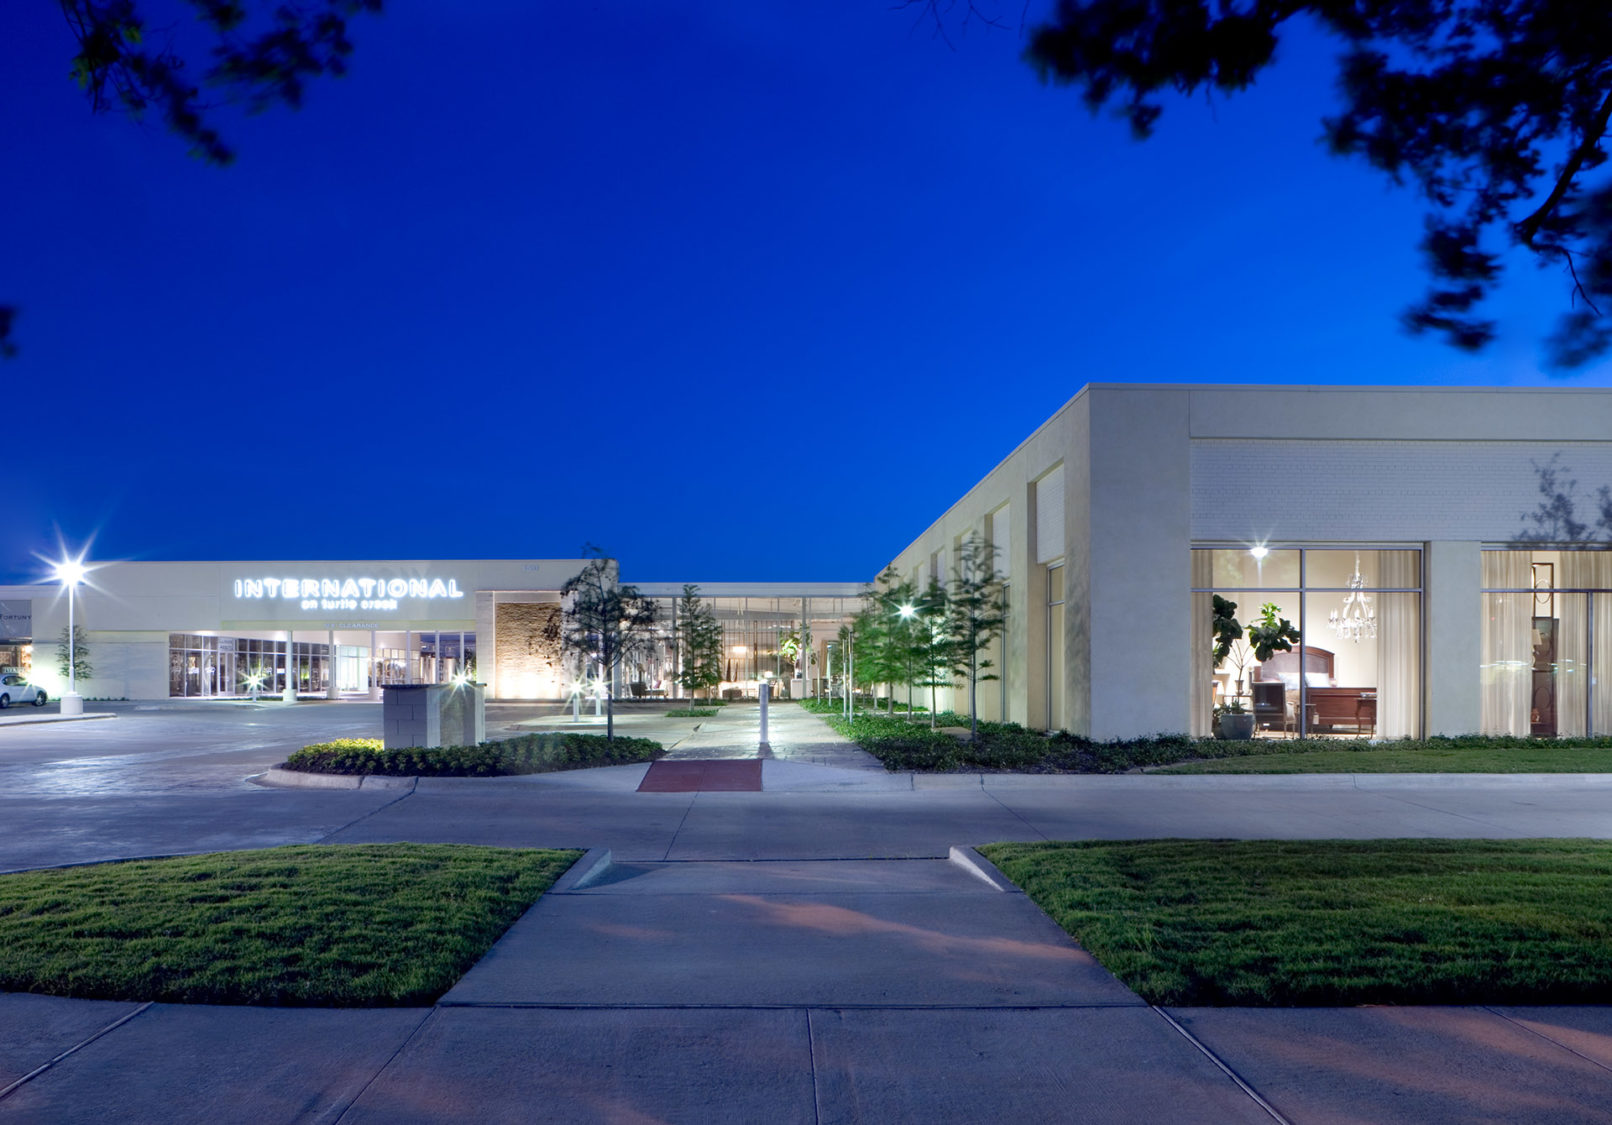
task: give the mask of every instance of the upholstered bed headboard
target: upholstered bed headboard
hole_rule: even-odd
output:
[[[1258,680],[1266,681],[1279,679],[1282,673],[1300,673],[1300,651],[1295,649],[1288,652],[1280,652],[1258,667],[1256,675]],[[1304,663],[1303,671],[1310,673],[1324,672],[1330,681],[1334,675],[1334,653],[1318,647],[1306,645],[1302,647]]]

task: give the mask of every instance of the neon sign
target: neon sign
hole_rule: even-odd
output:
[[[235,579],[233,585],[234,597],[242,600],[269,599],[297,602],[303,610],[396,610],[401,600],[461,599],[465,594],[457,586],[456,579],[346,577],[340,578],[263,577]]]

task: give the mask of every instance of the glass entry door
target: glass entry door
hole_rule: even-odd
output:
[[[337,688],[339,692],[358,693],[367,691],[370,686],[368,681],[369,665],[369,651],[368,647],[350,646],[338,646],[336,662]]]

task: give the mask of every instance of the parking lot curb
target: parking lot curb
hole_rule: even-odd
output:
[[[70,723],[84,720],[109,719],[117,717],[114,712],[85,713],[78,715],[64,716],[57,714],[22,714],[14,715],[0,711],[0,730],[5,727],[51,723]]]

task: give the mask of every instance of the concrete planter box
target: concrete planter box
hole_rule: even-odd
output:
[[[485,740],[485,687],[479,684],[459,685],[388,685],[383,688],[383,740],[385,748],[434,747],[449,745],[475,745]]]

